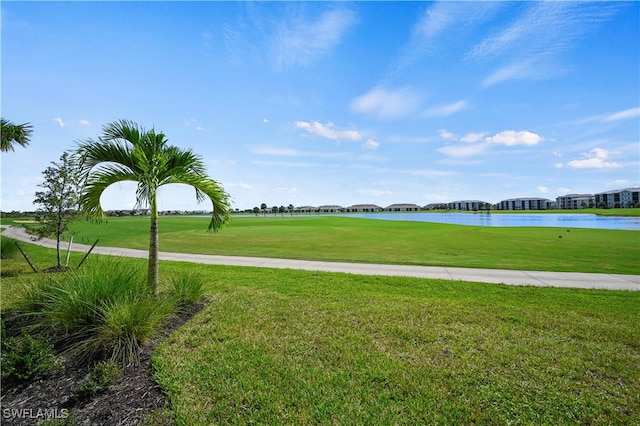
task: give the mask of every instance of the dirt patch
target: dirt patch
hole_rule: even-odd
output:
[[[33,382],[2,392],[1,402],[0,423],[16,425],[36,425],[48,418],[64,418],[74,414],[79,425],[117,425],[126,426],[139,424],[144,417],[169,407],[164,394],[153,380],[151,374],[151,357],[156,345],[204,308],[203,302],[189,307],[174,317],[162,329],[159,337],[145,345],[141,351],[139,364],[126,366],[122,369],[119,381],[108,391],[90,400],[80,400],[76,397],[75,388],[83,381],[90,370],[89,366],[79,368],[66,361],[65,368]],[[173,424],[166,416],[159,416],[163,424]]]

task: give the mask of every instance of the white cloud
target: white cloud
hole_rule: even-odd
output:
[[[557,187],[557,192],[561,194],[567,194],[571,192],[571,189],[569,188],[563,187],[559,187],[558,189]]]
[[[456,137],[457,136],[453,133],[449,132],[445,129],[439,129],[438,132],[441,138],[449,140],[455,139]]]
[[[463,142],[470,143],[474,143],[480,141],[481,141],[485,134],[483,133],[468,133],[468,134],[461,138],[460,141]]]
[[[61,128],[65,126],[66,125],[61,118],[62,117],[58,117],[53,120],[61,127]]]
[[[468,106],[468,100],[462,100],[451,104],[435,107],[428,109],[425,113],[426,116],[448,116],[460,111],[464,109]]]
[[[278,26],[274,39],[274,45],[276,65],[277,69],[284,69],[294,66],[306,66],[331,52],[334,47],[338,45],[348,29],[357,22],[357,16],[352,10],[345,8],[336,8],[322,13],[314,19],[307,19],[299,14]]]
[[[545,186],[539,186],[538,185],[537,190],[542,193],[547,193],[549,192],[549,188]]]
[[[372,139],[368,139],[362,146],[363,148],[372,149],[377,149],[380,145],[380,143]]]
[[[351,103],[351,109],[357,112],[373,115],[382,119],[396,119],[410,114],[418,108],[421,100],[419,95],[414,92],[409,88],[405,88],[393,90],[389,90],[379,87],[375,87],[367,93],[355,99]]]
[[[354,141],[360,141],[362,138],[361,134],[357,131],[353,130],[337,130],[334,124],[330,122],[323,124],[317,121],[310,122],[298,121],[294,123],[298,128],[302,129],[311,134],[337,141],[343,140]]]
[[[588,153],[583,155],[583,159],[569,161],[567,164],[568,167],[576,169],[588,169],[619,168],[623,166],[618,163],[608,161],[611,153],[607,150],[602,148],[594,148]]]
[[[499,133],[491,137],[484,138],[486,142],[497,144],[502,144],[508,146],[514,146],[518,145],[533,146],[538,144],[544,140],[539,134],[526,131],[519,131],[507,130]]]
[[[80,122],[81,125],[85,126],[89,126],[90,124],[90,122],[89,121],[85,119],[81,119]]]
[[[265,118],[261,121],[264,123],[269,123],[269,119],[267,118]]]

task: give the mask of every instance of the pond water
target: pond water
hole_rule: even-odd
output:
[[[357,213],[341,215],[340,216],[371,219],[388,220],[416,221],[480,226],[515,227],[549,227],[630,230],[640,231],[640,217],[620,217],[602,216],[590,214],[554,214],[550,213],[528,214],[468,213],[426,213],[416,212],[414,213]]]

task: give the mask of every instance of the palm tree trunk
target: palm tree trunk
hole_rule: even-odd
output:
[[[150,197],[151,217],[150,238],[149,249],[147,282],[149,286],[157,296],[159,294],[158,283],[159,269],[158,250],[159,252],[158,237],[158,217],[155,196],[155,194]]]

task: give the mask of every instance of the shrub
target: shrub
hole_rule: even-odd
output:
[[[179,274],[174,274],[169,283],[169,297],[173,299],[176,306],[180,308],[192,304],[202,298],[204,294],[204,281],[201,274],[195,271],[189,271]]]
[[[0,259],[9,259],[17,257],[19,252],[18,248],[15,243],[15,240],[5,237],[0,234]]]
[[[2,323],[1,361],[2,365],[1,373],[2,384],[8,387],[12,387],[24,381],[29,381],[60,366],[61,364],[54,354],[53,346],[48,342],[42,339],[32,337],[25,333],[18,337],[10,337],[6,335],[6,331]]]
[[[23,314],[25,325],[37,332],[44,333],[50,337],[56,346],[74,356],[80,361],[90,361],[101,358],[110,358],[123,363],[135,362],[140,347],[172,312],[174,308],[172,300],[157,298],[148,287],[142,270],[120,259],[102,258],[83,273],[71,272],[61,276],[51,277],[48,281],[37,284],[26,293],[18,308]]]
[[[118,365],[115,361],[109,360],[107,361],[97,363],[87,376],[84,381],[79,384],[76,389],[76,393],[80,399],[90,398],[107,390],[116,383],[120,376],[120,370]]]

